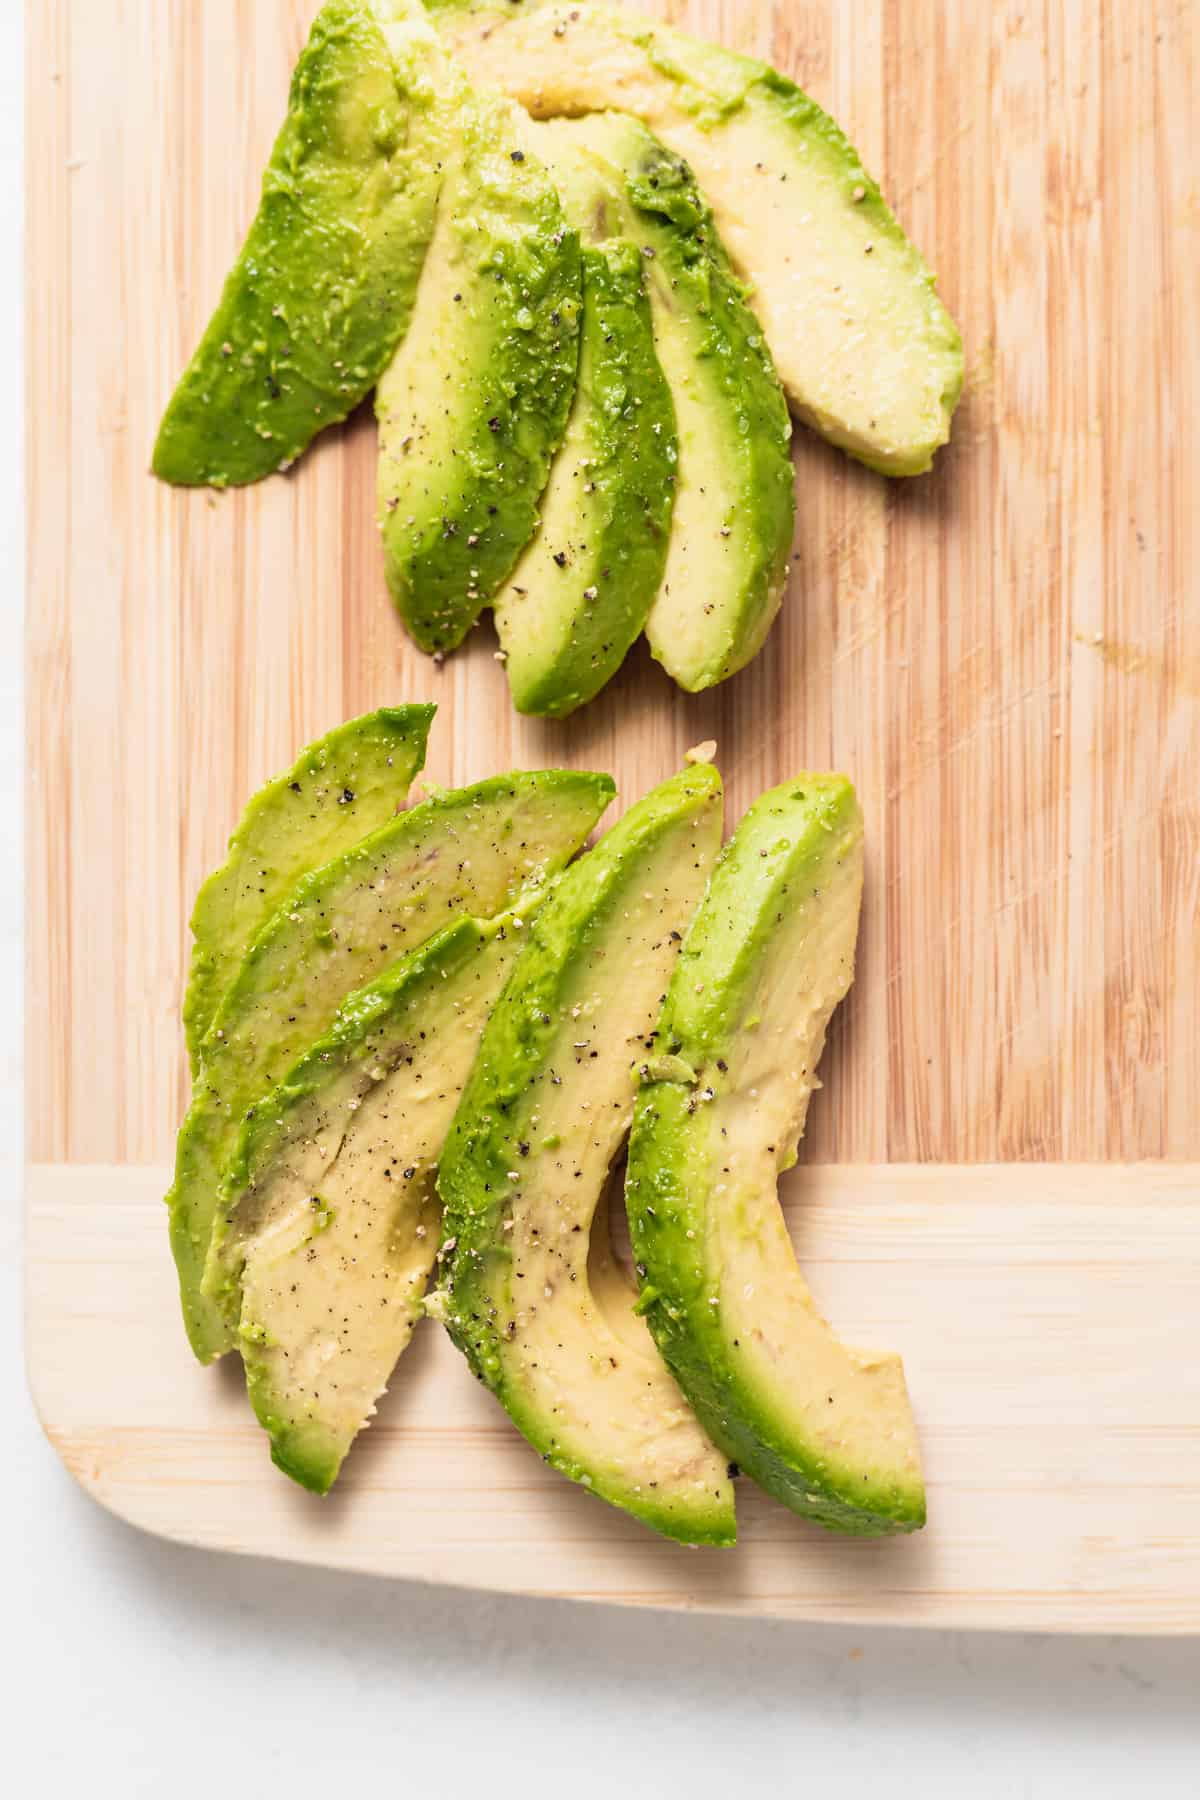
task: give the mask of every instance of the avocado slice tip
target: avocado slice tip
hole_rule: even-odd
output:
[[[689,768],[635,805],[591,851],[559,878],[528,933],[527,942],[490,1020],[442,1155],[438,1186],[445,1210],[441,1278],[429,1306],[544,1460],[591,1492],[682,1543],[729,1544],[735,1535],[732,1487],[724,1458],[706,1438],[654,1347],[636,1308],[636,1294],[605,1258],[589,1257],[593,1221],[633,1115],[639,1061],[653,1048],[656,1017],[684,927],[701,893],[720,844],[721,783],[714,768]]]
[[[691,1072],[652,1080],[641,1088],[628,1156],[626,1201],[647,1324],[712,1439],[757,1483],[801,1516],[846,1534],[874,1536],[917,1530],[925,1521],[925,1496],[913,1416],[899,1358],[844,1347],[822,1318],[800,1273],[777,1199],[777,1177],[794,1162],[829,1018],[851,983],[862,880],[862,820],[853,788],[843,776],[803,774],[762,796],[741,820],[689,929],[659,1020],[660,1038]]]

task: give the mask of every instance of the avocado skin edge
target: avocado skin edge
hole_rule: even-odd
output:
[[[222,487],[252,483],[292,463],[320,431],[346,417],[374,385],[406,329],[433,220],[438,178],[420,142],[420,126],[433,101],[418,51],[402,62],[388,45],[367,0],[326,0],[293,73],[288,111],[265,172],[259,208],[212,317],[164,412],[152,457],[153,474],[174,485]]]
[[[908,246],[927,301],[931,322],[936,323],[948,359],[946,377],[939,396],[943,424],[938,435],[905,457],[878,458],[845,441],[821,419],[797,404],[796,415],[846,454],[874,472],[897,479],[925,474],[932,468],[936,452],[950,441],[952,423],[965,381],[964,349],[960,330],[938,294],[935,275],[890,208],[877,181],[863,165],[858,153],[837,122],[794,82],[769,65],[759,65],[756,87],[789,125],[819,137],[845,162],[846,180],[863,193],[856,206],[863,218],[873,221],[880,235],[891,235]]]
[[[289,1118],[302,1103],[320,1091],[361,1056],[369,1032],[385,1024],[392,1009],[409,1002],[416,986],[452,972],[470,953],[488,943],[500,921],[513,917],[507,912],[495,920],[457,919],[385,968],[382,974],[347,996],[329,1028],[309,1046],[282,1079],[244,1116],[235,1147],[223,1171],[213,1228],[214,1240],[225,1237],[244,1191],[260,1179],[286,1137]],[[222,1256],[223,1278],[220,1290],[206,1279],[206,1291],[233,1323],[240,1306],[239,1288],[241,1256],[234,1262]]]
[[[328,1033],[319,1038],[244,1123],[221,1190],[220,1212],[231,1217],[244,1191],[261,1178],[288,1139],[289,1122],[298,1108],[368,1054],[379,1054],[370,1036],[387,1027],[392,1014],[410,1009],[426,987],[432,989],[429,999],[436,1003],[443,981],[451,979],[466,963],[512,927],[513,911],[489,919],[459,918],[386,969],[380,977],[348,997]],[[313,1493],[325,1495],[335,1482],[346,1456],[319,1420],[290,1417],[281,1407],[268,1364],[255,1356],[253,1341],[240,1340],[248,1396],[257,1419],[269,1436],[271,1460],[282,1472]],[[230,1308],[240,1288],[240,1259],[227,1263],[225,1307]],[[541,894],[533,894],[517,910],[526,926],[540,903]]]
[[[199,888],[191,917],[193,944],[183,1006],[183,1020],[193,1077],[200,1066],[202,1042],[249,942],[296,881],[314,864],[313,855],[288,855],[288,846],[271,837],[275,819],[290,827],[313,778],[337,788],[335,820],[351,829],[330,834],[317,861],[324,862],[383,824],[403,804],[412,781],[424,765],[428,733],[437,707],[423,703],[382,708],[341,725],[308,746],[290,769],[267,783],[250,799],[228,844],[227,858]],[[228,922],[232,898],[252,870],[260,903],[253,927],[231,939]],[[369,776],[365,792],[360,775]]]
[[[786,399],[769,351],[748,300],[748,290],[735,274],[711,213],[690,167],[642,126],[644,144],[635,169],[621,168],[637,234],[650,236],[655,259],[674,294],[686,293],[690,314],[689,331],[696,336],[696,379],[716,391],[712,403],[733,428],[727,432],[727,449],[738,476],[732,518],[740,599],[737,615],[692,667],[684,667],[676,647],[656,626],[656,608],[650,610],[647,635],[652,655],[686,692],[701,692],[742,670],[762,646],[778,612],[786,586],[795,522],[794,472],[790,454],[791,424]]]
[[[655,353],[640,256],[633,245],[617,240],[582,247],[583,304],[576,406],[586,403],[592,409],[589,476],[608,508],[594,556],[589,548],[588,567],[599,594],[576,614],[569,646],[538,671],[519,649],[511,649],[506,667],[515,708],[522,714],[562,718],[593,698],[616,673],[643,626],[659,587],[666,558],[676,477],[677,448],[672,398]],[[511,627],[501,639],[505,646],[520,635],[521,615],[515,608]],[[560,578],[578,588],[575,571],[564,568]]]
[[[457,296],[492,343],[486,369],[451,370],[457,383],[474,383],[477,400],[454,443],[439,442],[430,424],[422,441],[406,450],[404,376],[408,359],[418,355],[419,324],[380,379],[375,402],[380,434],[378,497],[388,591],[412,639],[428,655],[455,650],[509,574],[537,528],[539,500],[564,433],[576,383],[582,298],[579,237],[565,224],[557,191],[536,156],[521,150],[511,102],[466,91],[457,128],[459,168],[444,181],[439,210],[449,212],[467,273]],[[427,280],[438,274],[440,219],[425,269]],[[458,488],[442,490],[443,468],[454,467]]]
[[[795,1441],[782,1438],[769,1412],[760,1406],[724,1357],[720,1333],[702,1297],[706,1274],[701,1259],[668,1242],[671,1221],[683,1215],[689,1183],[705,1180],[704,1170],[694,1170],[663,1146],[682,1137],[693,1089],[674,1082],[656,1082],[643,1089],[630,1139],[626,1200],[635,1259],[647,1269],[641,1311],[663,1355],[709,1436],[744,1473],[796,1514],[841,1534],[870,1538],[917,1531],[927,1522],[923,1492],[917,1504],[904,1495],[866,1488],[866,1501],[845,1500],[855,1485],[851,1477],[832,1477],[827,1463],[805,1456]],[[808,1497],[815,1492],[821,1496],[815,1505]]]
[[[682,1080],[654,1080],[642,1086],[630,1139],[625,1194],[635,1264],[643,1285],[640,1309],[661,1351],[711,1438],[747,1475],[798,1515],[847,1536],[874,1537],[917,1531],[927,1521],[923,1484],[909,1489],[818,1457],[773,1417],[768,1400],[741,1376],[728,1351],[718,1307],[710,1304],[713,1277],[705,1255],[705,1233],[693,1197],[708,1192],[713,1177],[708,1138],[690,1122],[697,1116],[694,1085]],[[764,794],[743,820],[726,849],[683,947],[660,1022],[661,1044],[700,1072],[729,1048],[730,1031],[743,1015],[764,940],[778,916],[778,883],[782,874],[791,885],[818,873],[828,854],[836,854],[838,833],[858,815],[854,789],[844,778],[805,776]],[[817,796],[816,825],[799,857],[774,821],[780,800],[802,799],[819,781],[825,791]]]
[[[681,787],[698,808],[721,791],[720,777],[711,765],[697,765],[637,803],[639,833],[619,835],[624,819],[585,857],[555,883],[530,932],[529,941],[488,1024],[480,1054],[447,1137],[439,1172],[439,1191],[444,1207],[442,1273],[428,1310],[442,1321],[480,1382],[491,1390],[542,1458],[560,1473],[677,1542],[729,1548],[737,1538],[732,1506],[695,1519],[639,1499],[636,1509],[625,1495],[607,1491],[594,1470],[557,1448],[545,1449],[545,1421],[527,1410],[520,1389],[505,1377],[502,1339],[493,1320],[492,1282],[504,1276],[510,1259],[503,1235],[502,1207],[520,1124],[520,1104],[549,1055],[559,1029],[558,993],[580,941],[579,920],[586,918],[584,943],[603,930],[610,888],[620,892],[620,876],[628,859],[679,809]],[[573,881],[569,908],[555,902],[566,879]]]
[[[244,1007],[261,994],[259,967],[269,965],[281,942],[296,936],[291,915],[299,913],[298,931],[325,942],[325,900],[330,887],[362,882],[374,866],[373,859],[443,815],[519,788],[523,795],[576,793],[580,804],[579,831],[569,845],[560,838],[550,861],[555,868],[573,854],[613,795],[614,785],[608,776],[553,770],[517,772],[489,778],[468,788],[444,791],[373,833],[349,851],[305,875],[254,938],[213,1022],[205,1047],[206,1065],[213,1047],[229,1048],[226,1028],[238,1025]],[[197,1360],[207,1363],[233,1346],[229,1323],[201,1287],[217,1190],[236,1137],[229,1130],[272,1083],[265,1077],[254,1091],[246,1091],[238,1070],[220,1061],[215,1072],[205,1067],[177,1139],[174,1181],[167,1197],[171,1244],[179,1276],[185,1328]],[[510,908],[518,897],[511,889],[501,905]]]
[[[484,946],[513,915],[507,912],[487,921],[470,917],[455,920],[390,965],[377,978],[348,995],[330,1027],[308,1047],[285,1076],[243,1122],[236,1148],[228,1164],[222,1187],[227,1201],[235,1201],[241,1190],[258,1179],[279,1148],[292,1112],[358,1059],[369,1032],[383,1024],[397,1004],[409,1002],[417,985],[456,968],[471,952]],[[532,900],[518,909],[522,918],[531,917],[537,906]]]
[[[766,118],[796,132],[804,152],[806,136],[823,146],[837,162],[844,191],[859,218],[902,249],[909,277],[917,290],[929,357],[942,360],[937,421],[913,435],[906,446],[875,453],[827,411],[808,402],[805,379],[792,368],[786,344],[773,345],[794,414],[832,444],[877,473],[904,478],[929,471],[937,450],[949,440],[952,417],[964,383],[963,343],[958,328],[937,292],[935,275],[904,231],[840,125],[792,80],[768,64],[689,35],[662,22],[625,14],[620,7],[586,4],[563,14],[572,24],[582,13],[640,51],[649,67],[675,88],[679,108],[701,131],[717,133],[723,121],[740,112],[763,109]],[[428,12],[456,50],[455,27],[473,17],[488,26],[481,38],[491,38],[493,23],[500,28],[551,10],[554,0],[426,0]],[[623,106],[618,93],[597,99],[587,93],[587,61],[579,61],[581,72],[567,111],[584,112]],[[534,104],[542,68],[534,61],[528,84],[522,79],[512,89],[542,116],[551,116]],[[479,57],[479,79],[489,76],[487,54]],[[646,119],[671,141],[662,120]]]

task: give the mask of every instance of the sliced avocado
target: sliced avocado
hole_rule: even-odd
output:
[[[217,1193],[244,1114],[277,1083],[312,1041],[327,1029],[345,998],[397,957],[445,926],[456,915],[488,916],[511,905],[523,887],[562,866],[583,842],[614,791],[609,777],[564,771],[519,772],[439,795],[379,829],[359,845],[304,877],[254,938],[204,1040],[202,1073],[178,1139],[174,1185],[168,1197],[172,1246],[179,1273],[185,1323],[196,1357],[207,1362],[231,1346],[233,1322],[201,1288]],[[213,1274],[213,1293],[223,1291],[219,1264]]]
[[[240,1298],[239,1343],[254,1411],[271,1438],[271,1458],[291,1477],[319,1494],[328,1492],[355,1437],[368,1421],[416,1324],[440,1239],[440,1213],[435,1194],[436,1162],[488,1017],[522,941],[522,929],[538,903],[534,897],[526,910],[487,923],[463,918],[399,961],[345,1004],[330,1031],[313,1046],[244,1125],[222,1194],[214,1242],[221,1233],[228,1282]]]
[[[330,860],[383,824],[401,808],[412,780],[424,764],[426,741],[435,708],[425,704],[383,708],[338,727],[308,747],[292,769],[265,785],[250,801],[229,843],[227,861],[201,886],[192,915],[193,948],[183,1008],[183,1020],[193,1075],[199,1066],[201,1042],[253,936],[306,870]]]
[[[635,1065],[649,1055],[655,1021],[680,940],[718,851],[722,793],[715,769],[697,766],[672,779],[639,803],[557,883],[529,931],[527,942],[483,1035],[480,1051],[443,1151],[438,1185],[445,1209],[442,1279],[427,1308],[443,1319],[472,1366],[545,1460],[604,1499],[682,1542],[726,1544],[734,1538],[733,1496],[725,1462],[705,1438],[634,1311],[636,1294],[626,1286],[620,1328],[612,1323],[612,1295],[598,1296],[590,1284],[588,1246],[594,1214],[628,1130],[636,1092]]]
[[[735,673],[757,653],[777,613],[786,582],[794,522],[794,483],[789,451],[790,423],[784,396],[756,320],[731,269],[704,200],[688,168],[634,118],[608,113],[546,127],[547,132],[588,148],[615,171],[626,193],[625,229],[642,254],[647,273],[657,355],[671,387],[679,438],[679,464],[673,520],[662,585],[647,618],[646,633],[652,654],[687,691],[703,690]]]
[[[900,227],[841,129],[797,85],[766,65],[605,6],[509,0],[504,6],[433,0],[430,8],[473,80],[495,83],[539,117],[617,109],[636,114],[694,170],[738,273],[750,286],[754,305],[794,410],[824,436],[882,473],[919,474],[946,439],[963,378],[962,339],[935,290],[934,277]]]
[[[926,1506],[916,1434],[900,1360],[842,1346],[819,1313],[798,1268],[776,1194],[777,1176],[794,1162],[829,1018],[851,983],[862,881],[862,821],[852,786],[841,776],[803,775],[763,796],[742,819],[690,927],[659,1023],[659,1042],[694,1072],[694,1078],[658,1078],[642,1089],[629,1151],[625,1196],[647,1320],[661,1350],[715,1442],[765,1489],[801,1515],[842,1532],[871,1536],[920,1528]]]
[[[576,378],[581,282],[578,237],[566,226],[556,191],[540,161],[524,148],[523,120],[511,103],[448,78],[442,102],[454,118],[454,138],[432,239],[407,336],[379,382],[376,400],[379,429],[378,499],[388,588],[415,642],[429,653],[454,649],[490,601],[536,529],[538,500],[564,432]]]
[[[416,0],[326,0],[293,75],[288,113],[268,164],[258,213],[206,331],[165,412],[153,454],[153,472],[173,484],[222,486],[250,483],[291,463],[319,431],[345,417],[379,379],[407,325],[433,224],[441,161],[434,130],[439,118],[429,63],[445,59]]]
[[[545,127],[530,127],[526,133],[556,182],[567,221],[580,234],[583,300],[578,379],[565,435],[540,504],[541,526],[497,596],[494,615],[514,704],[523,713],[564,716],[594,696],[615,673],[642,627],[662,581],[674,495],[677,448],[672,398],[655,351],[641,256],[635,246],[618,238],[625,209],[618,182],[599,163]]]

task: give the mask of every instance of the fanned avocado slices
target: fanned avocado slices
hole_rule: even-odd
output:
[[[537,527],[537,504],[564,432],[576,380],[581,286],[578,237],[567,227],[554,186],[537,158],[525,148],[524,122],[517,108],[493,93],[475,93],[451,70],[443,83],[442,104],[452,119],[452,142],[432,240],[407,335],[379,383],[376,400],[379,429],[378,501],[389,591],[413,639],[428,653],[456,648],[504,580]]]
[[[656,354],[642,256],[636,246],[621,237],[626,206],[616,175],[548,128],[530,125],[525,138],[544,161],[559,191],[567,221],[580,235],[583,304],[577,384],[565,434],[540,503],[541,526],[496,597],[494,615],[514,704],[523,713],[564,716],[588,700],[614,675],[642,627],[662,581],[674,499],[677,447],[672,398]]]
[[[435,1193],[436,1163],[491,1008],[503,986],[539,896],[533,896],[522,911],[487,923],[463,918],[396,963],[347,1002],[330,1029],[259,1106],[242,1131],[224,1189],[214,1237],[240,1309],[238,1339],[252,1405],[271,1439],[271,1457],[291,1478],[318,1493],[328,1492],[356,1435],[366,1425],[421,1315],[423,1295],[440,1241],[440,1212]]]
[[[721,786],[715,770],[705,765],[674,777],[633,808],[551,891],[485,1031],[479,1054],[443,1150],[438,1183],[445,1210],[441,1285],[428,1304],[533,1446],[559,1471],[668,1536],[691,1543],[728,1544],[735,1532],[732,1488],[725,1462],[702,1432],[636,1314],[631,1284],[616,1299],[591,1287],[588,1250],[593,1217],[625,1138],[634,1105],[638,1067],[655,1054],[655,1023],[681,938],[715,860],[721,833]]]
[[[741,669],[761,647],[783,598],[794,526],[794,483],[789,448],[791,426],[782,389],[742,286],[734,276],[703,197],[686,164],[632,117],[609,113],[549,125],[546,134],[588,149],[613,170],[625,197],[623,228],[644,258],[656,348],[670,387],[678,431],[678,467],[674,513],[661,586],[649,613],[645,628],[652,654],[687,691],[704,690]]]
[[[316,1037],[326,1030],[348,994],[459,915],[486,917],[511,906],[524,887],[563,866],[583,842],[613,793],[613,783],[605,776],[546,770],[501,776],[438,795],[376,831],[361,844],[304,877],[256,935],[222,1001],[203,1046],[202,1071],[177,1142],[175,1178],[167,1203],[188,1337],[199,1360],[208,1361],[231,1346],[233,1320],[216,1301],[224,1298],[220,1265],[213,1270],[212,1294],[200,1291],[217,1195],[243,1116],[277,1083]]]
[[[961,339],[920,254],[906,237],[839,126],[790,80],[761,63],[606,6],[531,0],[431,0],[430,10],[473,80],[498,86],[540,118],[617,109],[636,115],[693,169],[738,273],[750,286],[753,302],[793,409],[824,436],[884,474],[919,474],[946,439],[964,375]]]
[[[626,1200],[646,1319],[663,1354],[714,1441],[765,1489],[799,1514],[842,1532],[868,1536],[915,1530],[925,1522],[925,1500],[915,1428],[899,1358],[845,1347],[820,1315],[798,1268],[776,1193],[777,1176],[794,1162],[829,1018],[851,983],[862,880],[862,821],[852,786],[841,776],[803,775],[763,796],[743,817],[690,926],[659,1023],[659,1042],[676,1063],[642,1089],[629,1149]]]
[[[337,728],[307,747],[292,769],[268,783],[251,799],[230,841],[226,862],[201,886],[192,915],[193,946],[183,1016],[192,1073],[198,1070],[201,1042],[253,936],[307,870],[330,860],[383,824],[403,806],[411,782],[422,767],[434,706],[418,704],[382,708]]]
[[[287,115],[266,171],[258,213],[206,331],[165,412],[153,454],[153,472],[171,483],[220,487],[253,482],[294,461],[319,431],[345,417],[374,386],[407,326],[433,225],[441,162],[438,134],[444,123],[431,70],[446,61],[417,0],[326,0],[294,72]]]

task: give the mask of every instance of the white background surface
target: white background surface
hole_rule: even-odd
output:
[[[6,1163],[0,1226],[0,1428],[5,1446],[0,1493],[0,1790],[26,1800],[81,1794],[172,1797],[287,1794],[289,1800],[421,1789],[427,1795],[554,1796],[791,1796],[813,1791],[1003,1797],[1143,1796],[1153,1800],[1200,1795],[1200,1643],[856,1631],[745,1624],[473,1596],[225,1559],[147,1539],[102,1513],[76,1489],[41,1436],[25,1391],[20,1317],[19,864],[22,793],[19,700],[21,571],[18,408],[4,405],[2,482],[6,519],[0,672],[0,1144]],[[19,378],[18,58],[9,31],[0,65],[0,176],[4,185],[1,340],[12,394]],[[18,0],[0,0],[0,17],[16,28]]]

